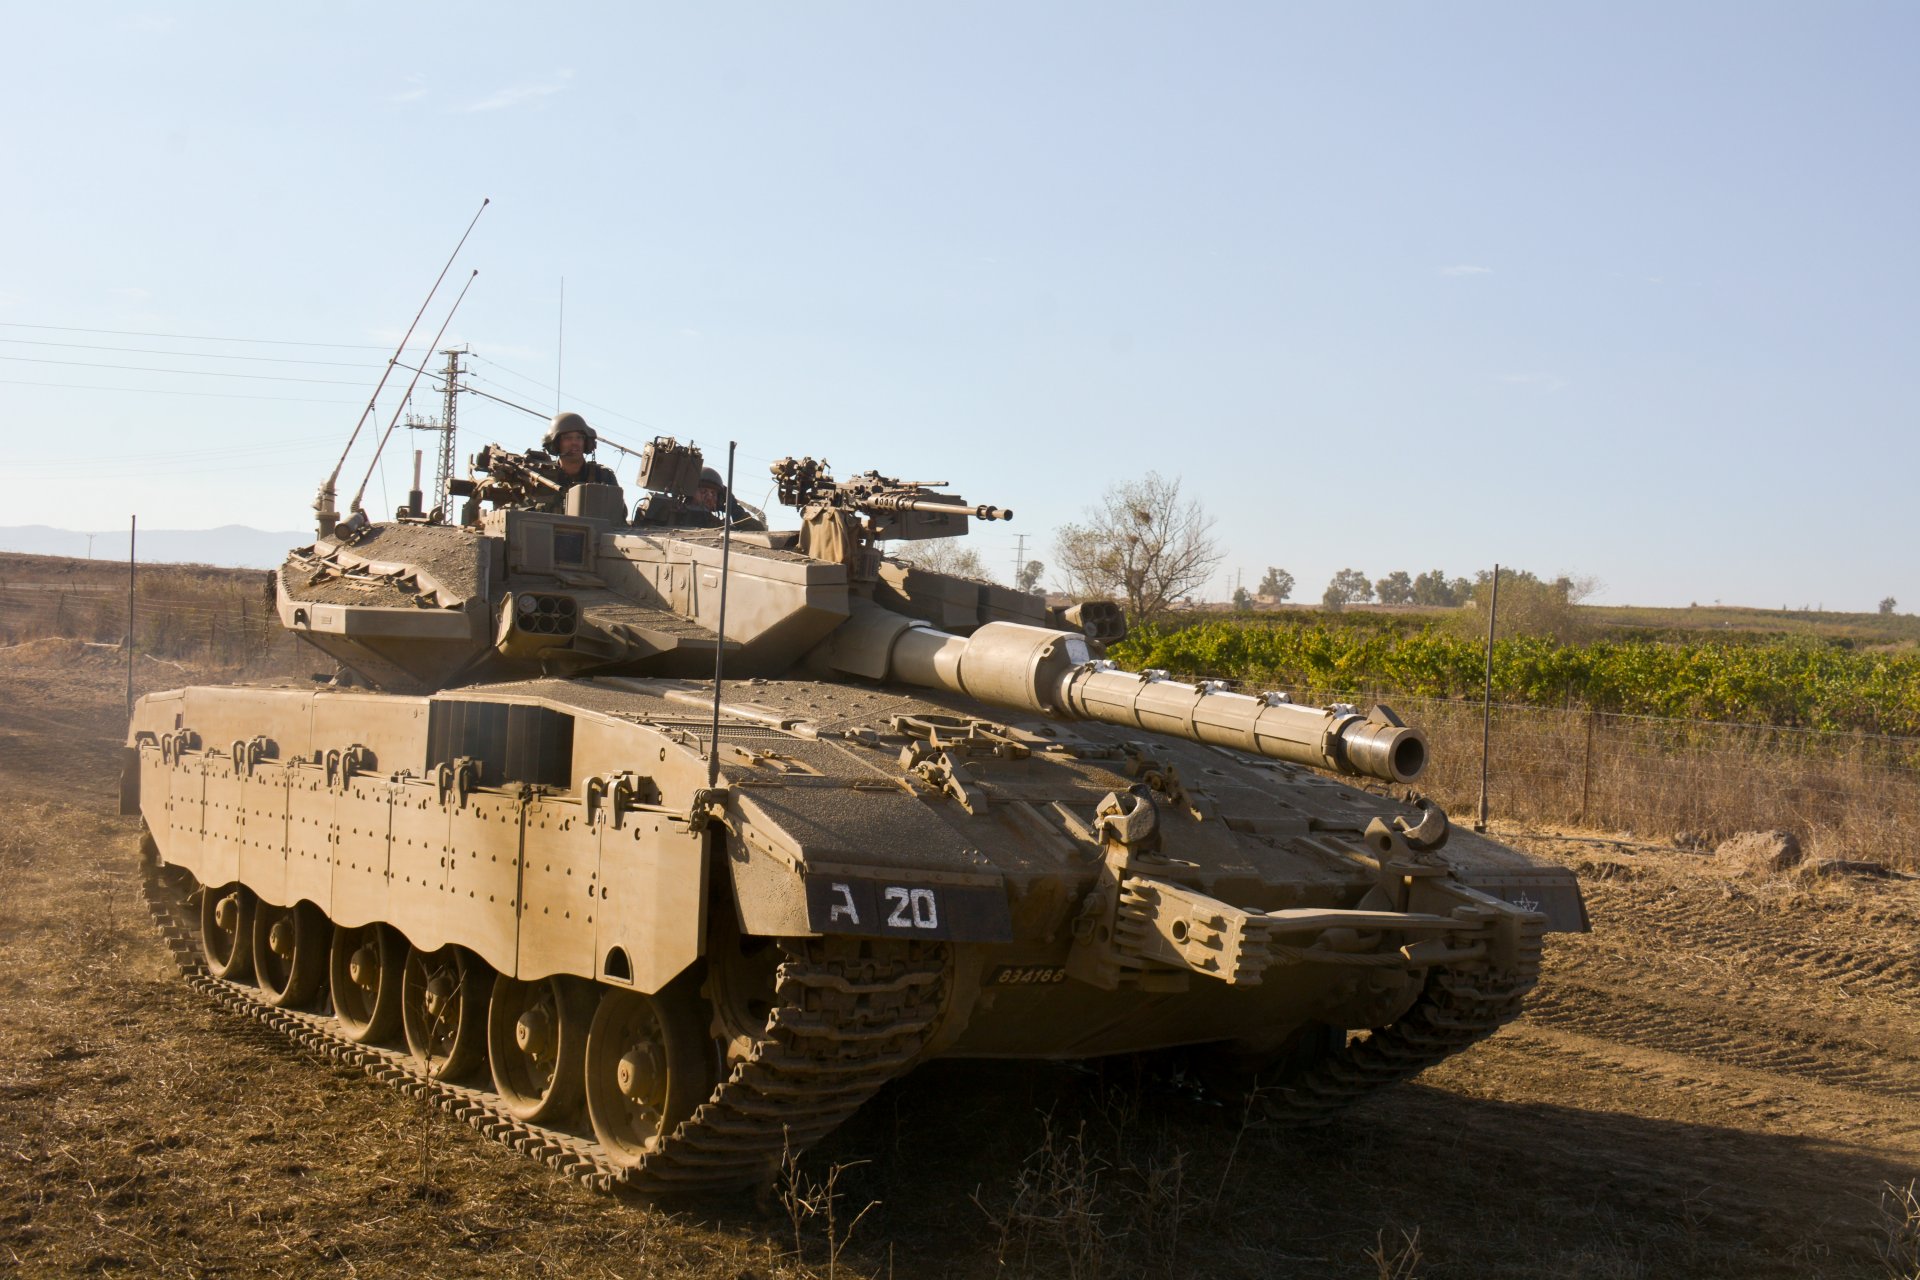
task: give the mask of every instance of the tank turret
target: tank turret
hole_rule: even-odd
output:
[[[540,460],[490,447],[479,456],[496,488],[473,488],[510,504],[466,527],[368,526],[294,557],[281,581],[282,620],[380,688],[414,692],[517,673],[704,674],[724,647],[731,675],[769,675],[803,663],[818,645],[818,660],[834,673],[958,692],[999,708],[1107,723],[1391,782],[1412,783],[1426,766],[1425,738],[1385,709],[1320,708],[1121,670],[1095,657],[1087,634],[1007,619],[1000,591],[953,621],[970,634],[957,634],[871,600],[882,578],[877,541],[964,534],[967,519],[1008,519],[1012,512],[932,493],[928,487],[867,474],[840,485],[814,460],[783,459],[774,469],[783,501],[802,508],[807,525],[793,534],[739,534],[731,581],[732,635],[718,635],[718,534],[513,508],[512,503],[553,489]],[[897,588],[880,593],[909,609],[912,598]],[[650,459],[670,453],[669,441],[650,445]]]

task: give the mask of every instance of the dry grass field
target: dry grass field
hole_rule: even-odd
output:
[[[1596,930],[1553,940],[1531,1014],[1478,1048],[1310,1133],[1256,1129],[1120,1065],[936,1063],[895,1084],[766,1194],[660,1206],[589,1193],[410,1100],[205,1004],[178,980],[139,902],[135,823],[114,814],[124,675],[118,653],[63,640],[33,640],[0,651],[0,1274],[168,1276],[989,1277],[1005,1276],[1876,1277],[1920,1275],[1920,1215],[1909,1190],[1920,1173],[1920,879],[1746,873],[1698,852],[1602,833],[1496,826],[1496,834],[1571,862],[1582,873]],[[232,678],[235,672],[141,660],[141,689]]]

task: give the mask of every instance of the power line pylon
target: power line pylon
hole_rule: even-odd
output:
[[[434,482],[426,497],[428,506],[447,509],[450,503],[449,487],[454,475],[457,411],[458,379],[465,371],[458,364],[459,356],[470,353],[467,347],[443,350],[448,362],[440,375],[444,382],[442,416],[437,420],[415,413],[408,413],[404,424],[414,431],[432,431],[440,433]]]
[[[442,425],[442,435],[435,481],[436,504],[446,508],[450,501],[449,486],[454,477],[458,380],[463,371],[458,364],[458,357],[468,350],[462,347],[446,349],[443,353],[447,358],[447,364],[443,375],[445,380]]]

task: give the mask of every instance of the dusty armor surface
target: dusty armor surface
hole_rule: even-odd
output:
[[[527,509],[541,495],[525,457],[485,450],[464,524],[349,519],[290,556],[277,577],[279,620],[354,674],[351,685],[193,687],[141,698],[129,730],[124,804],[145,816],[149,900],[196,986],[312,1045],[432,1096],[479,1127],[589,1182],[657,1192],[754,1183],[843,1120],[888,1079],[935,1055],[1049,1058],[1182,1050],[1200,1079],[1285,1117],[1310,1118],[1457,1052],[1513,1017],[1537,977],[1543,933],[1586,926],[1573,875],[1461,830],[1404,789],[1425,767],[1426,739],[1386,709],[1317,708],[1117,670],[1098,656],[1118,617],[1102,603],[1050,615],[1039,597],[929,572],[878,553],[878,540],[950,536],[1005,512],[871,474],[840,482],[810,458],[776,465],[782,499],[803,513],[798,532],[732,532],[658,519],[697,474],[666,440],[652,456],[659,481],[630,517],[579,485],[561,513]]]

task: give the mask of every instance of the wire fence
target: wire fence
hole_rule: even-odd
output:
[[[1492,714],[1487,776],[1489,812],[1504,819],[1568,825],[1711,843],[1748,829],[1785,829],[1797,834],[1814,854],[1920,869],[1920,739],[1622,715],[1581,709],[1495,704]],[[137,600],[136,651],[170,659],[258,667],[312,659],[279,623],[258,581],[156,580],[142,584]],[[0,586],[0,646],[51,636],[110,643],[126,642],[126,594],[92,584],[8,583]],[[1462,821],[1477,813],[1481,786],[1482,705],[1476,701],[1412,697],[1375,689],[1372,700],[1387,702],[1430,737],[1431,763],[1419,786]],[[1302,702],[1320,702],[1314,691],[1295,691]]]
[[[171,591],[164,582],[137,589],[134,611],[137,626],[136,651],[174,660],[198,660],[214,665],[239,665],[292,650],[299,642],[282,628],[262,589],[239,585]],[[97,584],[7,584],[0,587],[0,647],[49,636],[123,645],[127,637],[128,601],[124,587],[103,587]]]
[[[1498,704],[1493,707],[1487,755],[1487,793],[1490,812],[1503,818],[1570,825],[1711,843],[1743,831],[1781,828],[1798,834],[1814,855],[1920,868],[1920,739],[1622,715],[1585,710]],[[1483,709],[1477,702],[1383,696],[1403,717],[1429,734],[1433,761],[1419,786],[1462,820],[1478,812],[1481,778]]]

